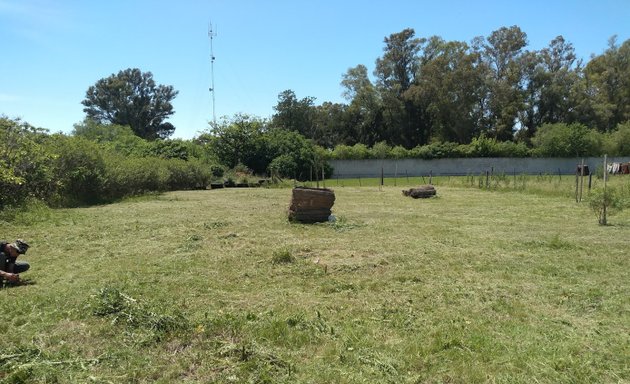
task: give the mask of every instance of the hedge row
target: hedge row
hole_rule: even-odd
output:
[[[204,188],[210,183],[212,166],[196,158],[184,160],[179,157],[173,158],[160,157],[159,154],[141,157],[124,155],[108,146],[81,137],[58,134],[51,135],[20,121],[0,117],[0,142],[4,143],[0,148],[0,210],[6,207],[19,205],[29,198],[39,199],[53,206],[73,206],[112,201],[124,197],[148,192]]]
[[[549,124],[541,126],[530,140],[501,142],[483,135],[473,139],[470,144],[460,144],[449,142],[434,143],[409,149],[398,146],[394,147],[388,146],[385,142],[377,143],[371,149],[364,144],[346,145],[338,145],[328,154],[330,158],[340,160],[381,159],[397,159],[408,158],[427,159],[450,158],[493,157],[565,157],[598,156],[605,153],[614,156],[630,156],[630,122],[618,125],[616,129],[610,132],[602,133],[578,123],[568,124]]]

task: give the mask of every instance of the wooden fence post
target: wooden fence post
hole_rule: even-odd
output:
[[[604,166],[603,170],[604,172],[603,176],[604,180],[603,197],[603,210],[602,219],[600,224],[605,225],[607,224],[607,216],[606,218],[607,213],[606,208],[607,210],[607,195],[606,197],[607,190],[606,192],[607,184],[607,156],[605,153],[604,158]]]
[[[582,191],[584,191],[584,159],[582,159],[582,164],[580,167],[580,202],[582,202]]]

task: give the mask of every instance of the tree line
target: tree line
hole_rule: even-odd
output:
[[[317,106],[313,97],[298,98],[292,90],[286,90],[279,95],[271,125],[298,132],[325,148],[333,149],[337,145],[363,144],[370,147],[380,142],[409,149],[433,143],[450,142],[465,145],[482,136],[500,141],[521,142],[530,147],[539,128],[546,125],[563,124],[573,127],[583,126],[600,133],[610,133],[630,119],[630,39],[618,45],[615,37],[610,39],[606,50],[585,63],[577,58],[573,45],[561,36],[554,38],[547,47],[537,51],[527,50],[527,35],[517,26],[499,28],[487,37],[477,37],[470,42],[446,41],[440,37],[418,38],[412,28],[385,37],[382,57],[376,58],[373,82],[364,64],[348,69],[341,81],[347,103],[325,102]]]
[[[133,67],[99,80],[87,90],[83,104],[86,117],[70,134],[52,133],[23,121],[0,116],[0,212],[33,199],[55,206],[72,206],[110,201],[145,192],[207,187],[211,181],[229,178],[253,178],[259,175],[302,180],[333,172],[326,159],[481,157],[499,156],[506,157],[542,156],[549,157],[595,156],[606,153],[612,156],[630,156],[630,39],[619,46],[613,37],[605,51],[585,64],[577,59],[572,45],[559,36],[541,51],[526,51],[527,35],[516,26],[493,31],[487,38],[475,38],[470,43],[445,41],[439,37],[417,38],[411,28],[385,37],[383,55],[376,59],[373,82],[362,63],[344,73],[341,81],[348,104],[325,102],[317,106],[313,97],[298,98],[291,89],[281,93],[271,119],[239,114],[212,125],[192,140],[169,140],[176,127],[166,121],[174,112],[171,102],[178,94],[174,87],[157,84],[151,74]]]

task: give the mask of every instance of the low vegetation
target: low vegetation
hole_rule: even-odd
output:
[[[621,210],[605,227],[598,224],[587,202],[577,204],[566,180],[568,193],[553,193],[554,187],[534,189],[535,180],[527,179],[527,190],[480,188],[466,177],[436,179],[437,197],[425,200],[405,199],[400,190],[418,182],[397,180],[397,185],[335,185],[334,179],[326,182],[337,193],[333,212],[338,221],[312,225],[290,224],[285,217],[291,193],[289,188],[230,189],[170,192],[85,208],[44,210],[40,220],[32,221],[26,212],[17,211],[12,224],[0,223],[5,238],[25,237],[32,243],[27,258],[33,269],[23,275],[27,284],[1,289],[0,381],[10,383],[86,382],[349,383],[459,383],[492,382],[526,383],[629,382],[630,264],[626,251],[630,212]],[[620,177],[610,182],[622,191],[628,183]]]

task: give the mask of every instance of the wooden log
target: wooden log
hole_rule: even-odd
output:
[[[419,198],[428,198],[432,197],[436,195],[436,191],[433,185],[425,185],[419,187],[408,189],[410,190],[403,190],[402,192],[404,196],[408,196],[416,199]]]

